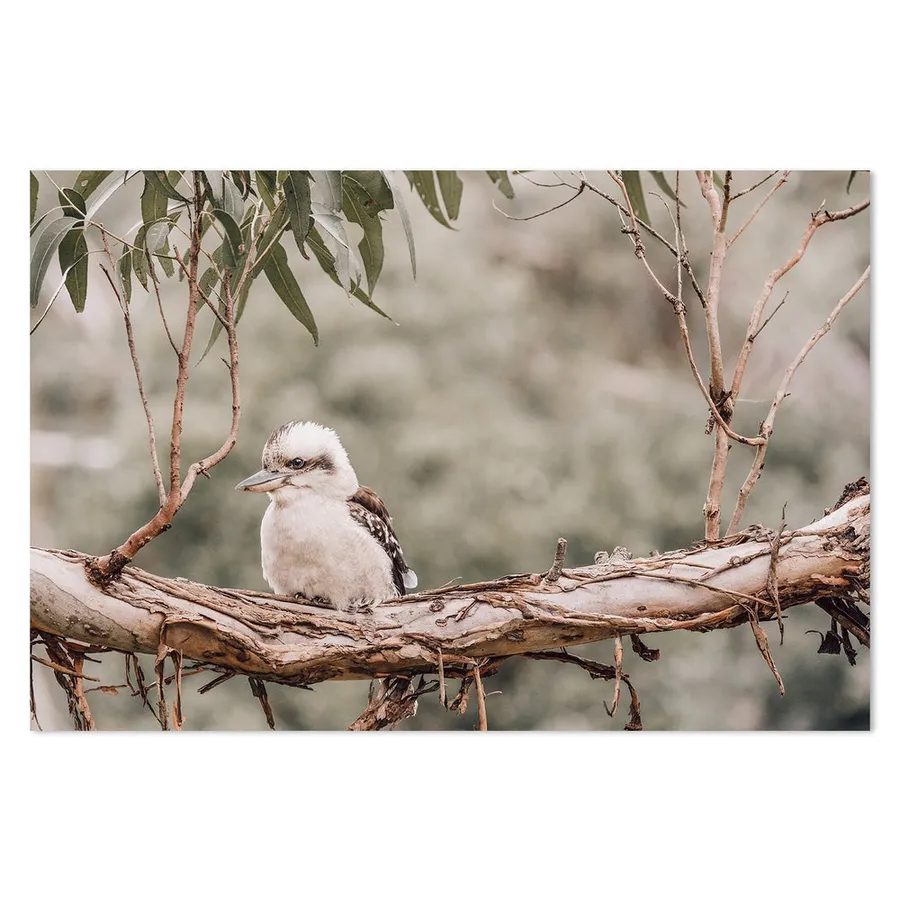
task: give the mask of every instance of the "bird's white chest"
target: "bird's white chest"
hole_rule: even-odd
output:
[[[262,572],[273,591],[280,594],[301,593],[309,598],[321,597],[328,600],[340,610],[362,601],[375,605],[386,597],[396,596],[390,560],[376,540],[351,518],[346,501],[324,498],[307,491],[299,491],[286,502],[271,502],[263,518],[261,528]]]

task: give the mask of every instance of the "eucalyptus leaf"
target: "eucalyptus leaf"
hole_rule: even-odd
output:
[[[435,219],[447,228],[452,228],[441,209],[435,179],[435,173],[431,171],[406,171],[406,175],[411,185],[420,197],[426,208]]]
[[[223,244],[223,265],[235,267],[242,255],[242,237],[240,229],[233,217],[224,210],[215,208],[211,212],[212,216],[216,218],[222,225],[225,232],[225,240]]]
[[[72,188],[62,188],[58,195],[59,201],[63,215],[81,220],[84,219],[86,210],[85,201],[82,195]]]
[[[142,170],[145,179],[145,183],[152,183],[154,187],[168,198],[172,200],[183,202],[188,202],[188,198],[184,196],[172,186],[165,172],[161,175],[159,171],[149,170]]]
[[[81,171],[76,178],[74,186],[86,200],[108,176],[112,174],[112,170],[106,171]]]
[[[356,261],[356,270],[361,271],[361,265],[356,258],[355,250],[351,250],[350,244],[342,220],[322,204],[312,201],[311,206],[313,219],[322,230],[323,237],[330,238],[334,245],[332,252],[334,256],[336,270],[339,281],[348,293],[352,290],[354,278],[352,270]]]
[[[486,174],[490,177],[492,181],[504,195],[509,199],[514,199],[514,190],[506,171],[487,171]]]
[[[453,222],[458,218],[463,189],[463,183],[455,171],[445,170],[438,170],[437,178],[447,215]]]
[[[35,218],[37,207],[39,188],[39,181],[32,170],[30,173],[30,223],[33,224]]]
[[[677,198],[675,193],[669,185],[663,172],[650,170],[650,174],[663,192],[666,195],[673,200],[676,200],[681,207],[686,208],[686,204],[685,204]]]
[[[82,228],[77,228],[69,231],[63,238],[59,246],[59,263],[61,271],[65,274],[65,284],[76,312],[81,313],[85,307],[87,289],[88,267],[88,249]]]
[[[126,303],[130,302],[132,284],[131,280],[132,266],[132,256],[133,250],[129,247],[125,247],[116,267],[116,272],[120,289],[124,298]]]
[[[95,196],[92,203],[87,209],[85,215],[85,225],[88,225],[106,201],[121,187],[125,184],[128,175],[127,171],[112,171],[95,189]]]
[[[50,263],[62,240],[73,228],[82,224],[79,220],[69,217],[63,217],[50,221],[40,233],[36,241],[31,255],[30,266],[30,303],[32,308],[36,306],[39,300],[40,289]]]
[[[221,208],[229,214],[236,222],[240,222],[243,216],[244,208],[244,201],[240,190],[228,176],[223,175],[222,182]]]
[[[263,267],[268,256],[272,250],[279,242],[288,224],[288,216],[287,205],[283,203],[277,209],[266,226],[257,244],[257,257],[254,263],[254,276]]]
[[[712,171],[712,178],[715,185],[719,190],[724,190],[724,183],[721,177],[714,171]]]
[[[149,274],[148,261],[146,253],[145,244],[146,226],[142,225],[137,232],[134,243],[135,249],[132,256],[132,267],[135,275],[145,291],[149,291],[149,284],[148,280]]]
[[[290,220],[291,228],[297,245],[304,258],[308,258],[304,246],[312,221],[311,216],[310,173],[305,171],[289,171],[283,184]]]
[[[384,249],[382,233],[382,225],[377,210],[373,208],[371,214],[365,204],[369,195],[359,186],[358,182],[344,179],[343,205],[344,213],[348,221],[358,224],[363,230],[363,236],[358,246],[366,276],[368,295],[371,296],[383,266],[384,256]]]
[[[272,285],[276,293],[295,318],[300,321],[313,337],[314,343],[318,346],[319,339],[318,330],[311,310],[289,266],[285,249],[279,244],[274,247],[264,268],[266,276]]]
[[[416,276],[416,263],[414,239],[409,216],[399,179],[396,173],[385,170],[384,175],[387,183],[391,190],[403,226],[407,241],[411,264],[413,280]]]
[[[312,171],[311,174],[322,194],[324,204],[332,213],[339,213],[341,209],[342,194],[341,189],[341,171]]]
[[[363,199],[365,210],[371,215],[394,208],[394,202],[393,191],[382,172],[370,170],[364,171],[345,170],[341,172],[342,178],[342,187],[346,195],[347,186],[353,185],[359,197]]]
[[[640,174],[638,171],[622,171],[621,176],[627,194],[636,217],[640,219],[645,223],[650,224],[650,218],[648,213],[641,183]]]
[[[308,235],[307,242],[323,271],[337,284],[343,287],[336,270],[336,262],[333,254],[328,248],[323,237],[314,226]],[[390,316],[373,302],[361,286],[357,285],[349,294],[371,309],[390,321],[393,321]]]
[[[256,186],[260,196],[271,213],[276,208],[277,202],[275,198],[276,190],[276,173],[272,171],[256,171]]]
[[[850,172],[846,187],[846,193],[849,193],[852,184],[857,174],[857,170]],[[32,211],[32,219],[34,214]]]

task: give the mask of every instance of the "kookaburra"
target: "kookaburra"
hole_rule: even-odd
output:
[[[334,430],[312,422],[289,422],[272,432],[262,453],[262,470],[237,484],[235,489],[267,493],[270,501],[261,523],[261,553],[263,576],[275,593],[291,595],[346,611],[373,607],[385,599],[403,594],[417,586],[417,576],[406,563],[386,507],[373,490],[360,485],[349,458]]]

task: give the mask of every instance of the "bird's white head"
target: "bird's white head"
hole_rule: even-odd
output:
[[[298,495],[294,492],[310,490],[339,499],[348,499],[360,487],[355,472],[337,434],[331,429],[313,422],[289,422],[275,430],[267,441],[262,454],[263,469],[236,485],[236,489],[267,493],[277,501],[286,501]]]

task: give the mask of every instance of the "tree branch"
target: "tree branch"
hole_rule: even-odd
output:
[[[614,558],[604,564],[565,570],[557,583],[542,583],[543,573],[511,576],[477,584],[445,587],[384,602],[370,614],[326,613],[288,598],[251,591],[240,591],[163,578],[131,566],[102,588],[85,576],[86,555],[70,551],[32,549],[31,612],[33,629],[125,651],[158,654],[164,630],[164,646],[190,660],[279,683],[305,685],[332,679],[380,678],[444,672],[445,677],[473,677],[470,666],[484,659],[479,675],[486,675],[486,659],[516,656],[640,633],[732,627],[748,621],[748,604],[757,597],[762,618],[776,614],[767,592],[771,587],[771,532],[751,529],[715,548],[702,547],[641,559]],[[780,609],[842,595],[854,602],[868,569],[869,498],[866,490],[814,524],[784,534],[779,544],[776,571]],[[404,689],[396,699],[408,706],[409,694]]]
[[[749,495],[759,478],[764,464],[769,439],[773,432],[774,420],[781,403],[787,395],[789,385],[796,371],[809,353],[822,337],[829,332],[838,315],[868,280],[871,266],[868,266],[852,288],[841,298],[824,323],[810,338],[787,369],[769,410],[768,415],[760,427],[762,442],[757,448],[751,468],[740,490],[727,534],[731,534],[736,531],[742,517]]]

